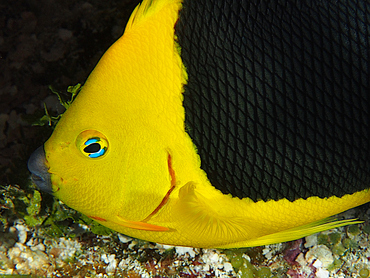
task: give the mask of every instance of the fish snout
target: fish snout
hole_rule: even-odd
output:
[[[45,147],[41,146],[35,150],[31,155],[28,161],[28,168],[29,170],[32,174],[31,178],[34,183],[36,184],[39,189],[48,193],[53,194],[52,186],[51,182],[50,173],[48,172],[48,168],[46,165],[46,160],[44,148]]]

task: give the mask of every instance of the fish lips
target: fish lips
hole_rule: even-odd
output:
[[[39,189],[50,194],[53,194],[51,179],[50,174],[48,171],[48,167],[46,165],[46,158],[44,148],[45,147],[41,146],[35,150],[31,155],[28,161],[28,168],[29,170],[32,174],[31,178],[34,183],[36,184]]]

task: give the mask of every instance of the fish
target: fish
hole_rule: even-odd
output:
[[[133,11],[122,36],[107,50],[91,73],[74,101],[62,116],[50,138],[29,157],[28,166],[35,184],[41,189],[52,194],[67,205],[103,225],[128,236],[163,244],[207,248],[235,248],[257,246],[294,240],[328,229],[362,222],[357,219],[337,220],[334,215],[370,201],[370,137],[369,133],[370,89],[370,21],[370,2],[349,0],[328,1],[308,0],[297,1],[233,0],[144,0]]]

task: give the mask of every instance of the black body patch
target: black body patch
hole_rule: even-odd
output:
[[[369,130],[370,76],[369,68],[370,48],[370,1],[352,0],[303,0],[299,1],[271,0],[185,0],[175,30],[181,50],[181,55],[188,74],[188,83],[185,87],[184,102],[187,131],[197,148],[201,159],[201,168],[206,172],[211,184],[224,193],[242,198],[249,197],[255,201],[286,198],[292,201],[298,198],[340,196],[370,188]]]

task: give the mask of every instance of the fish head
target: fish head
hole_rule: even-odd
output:
[[[61,118],[50,138],[31,156],[28,166],[33,175],[34,182],[43,190],[51,193],[72,208],[111,227],[108,223],[117,223],[122,226],[144,230],[166,230],[155,225],[148,224],[149,219],[165,205],[175,187],[175,176],[173,167],[177,167],[177,174],[190,172],[179,164],[187,160],[179,159],[186,150],[191,153],[193,159],[198,162],[192,143],[184,131],[184,109],[182,105],[182,87],[185,81],[185,71],[175,44],[174,27],[181,4],[180,1],[146,1],[135,9],[126,27],[125,34],[107,50],[89,77],[76,98]],[[180,162],[173,166],[175,160]],[[186,147],[182,142],[186,141]]]
[[[107,100],[95,85],[87,82],[75,101],[64,114],[47,142],[32,155],[29,161],[29,168],[33,175],[34,182],[43,190],[53,194],[67,205],[93,218],[106,221],[119,217],[129,221],[140,221],[148,217],[161,203],[163,199],[171,188],[171,175],[168,162],[170,152],[166,148],[166,142],[161,133],[143,116],[146,112],[139,109],[126,109],[115,101]],[[107,81],[105,90],[110,91],[116,89],[110,87]]]

